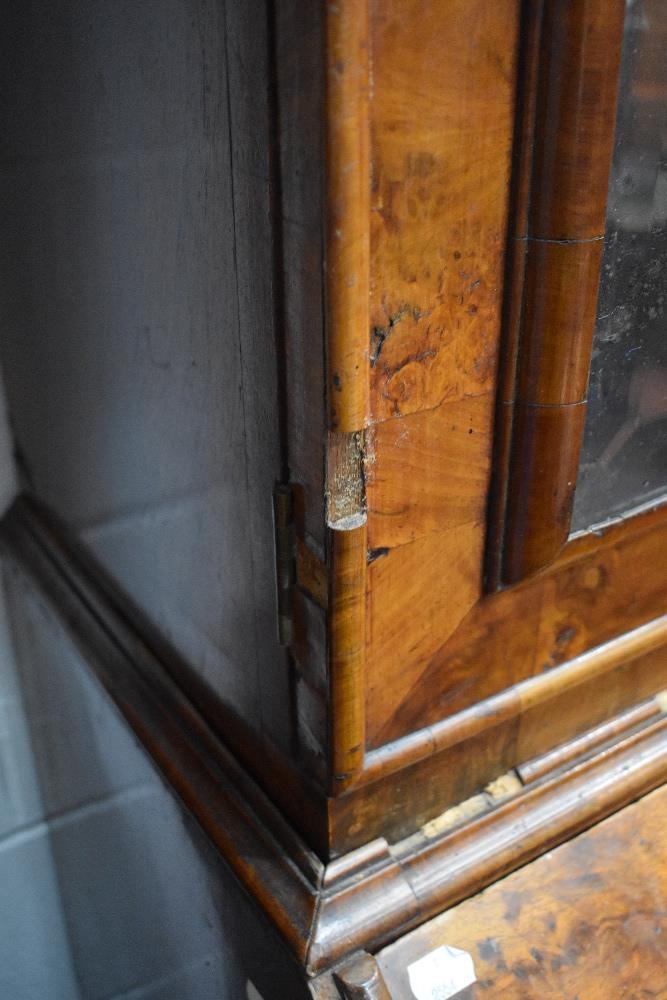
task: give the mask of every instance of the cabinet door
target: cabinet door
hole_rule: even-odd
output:
[[[667,402],[661,364],[664,284],[664,71],[659,56],[666,18],[660,3],[547,3],[538,4],[449,5],[416,5],[404,21],[405,5],[384,5],[369,28],[373,83],[370,99],[370,336],[365,464],[367,515],[363,586],[363,627],[366,755],[353,782],[365,783],[445,752],[449,765],[437,771],[439,793],[456,801],[504,769],[554,746],[666,686],[664,602],[667,518],[661,505],[667,471],[661,437]]]

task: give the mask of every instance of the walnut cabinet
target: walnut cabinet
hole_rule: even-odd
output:
[[[24,492],[2,523],[4,547],[69,627],[94,670],[182,799],[269,920],[294,963],[294,996],[384,997],[387,989],[368,954],[662,783],[667,776],[667,614],[667,353],[665,347],[667,17],[658,0],[353,0],[210,2],[165,7],[150,49],[131,42],[146,27],[129,20],[120,34],[30,7],[14,16],[10,58],[19,96],[7,130],[4,373]],[[33,53],[48,32],[65,32],[61,63],[34,69]],[[67,39],[88,31],[86,59],[68,63]],[[71,116],[56,128],[54,107]],[[74,108],[71,87],[87,97]]]

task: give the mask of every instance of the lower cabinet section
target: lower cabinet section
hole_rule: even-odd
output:
[[[512,1000],[607,1000],[618,997],[663,997],[667,995],[667,854],[664,832],[667,821],[667,787],[662,787],[578,836],[409,933],[374,955],[357,956],[339,970],[335,993],[333,987],[336,977],[321,980],[313,990],[316,997],[365,998],[369,1000],[444,1000],[467,997]]]
[[[28,901],[34,912],[51,913],[63,946],[17,950],[9,945],[0,962],[0,981],[8,996],[44,1000],[38,989],[17,994],[13,984],[49,982],[49,1000],[306,1000],[446,1000],[450,997],[584,998],[667,995],[667,868],[661,834],[667,815],[667,720],[664,695],[654,695],[550,752],[532,758],[399,841],[378,837],[328,862],[314,852],[203,720],[118,610],[105,605],[75,559],[59,564],[36,535],[7,521],[2,536],[9,625],[35,789],[31,800],[11,805],[18,819],[0,842],[0,861],[12,871],[12,893],[20,903],[1,914],[4,943],[23,937]],[[30,881],[30,898],[21,895],[21,871],[32,871]],[[60,963],[28,978],[25,966],[34,965]]]

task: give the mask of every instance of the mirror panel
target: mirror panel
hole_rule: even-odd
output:
[[[662,496],[667,486],[667,315],[664,310],[667,285],[667,6],[660,0],[629,0],[626,19],[614,156],[609,193],[605,242],[588,397],[588,412],[575,497],[572,530],[577,531],[608,520]]]

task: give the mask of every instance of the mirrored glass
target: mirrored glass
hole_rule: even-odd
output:
[[[664,307],[667,294],[667,4],[662,0],[628,0],[615,146],[608,204],[605,242],[589,388],[588,414],[577,485],[572,525],[574,531],[589,527],[663,496],[667,487],[667,314]]]

